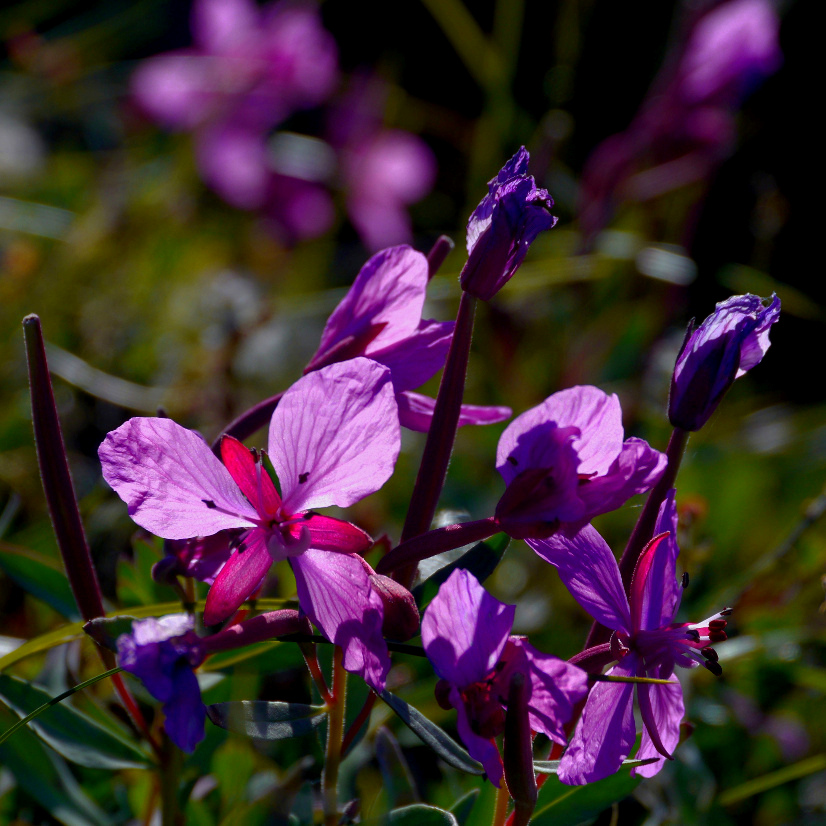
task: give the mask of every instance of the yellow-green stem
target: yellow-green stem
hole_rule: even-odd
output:
[[[182,826],[185,822],[184,816],[180,809],[179,802],[179,780],[184,757],[183,752],[166,737],[164,759],[159,769],[162,815],[162,826]]]
[[[510,797],[504,778],[499,782],[501,783],[497,793],[494,811],[494,816],[491,826],[504,826],[507,818],[508,810],[508,805]]]
[[[336,826],[339,820],[338,807],[338,791],[337,787],[339,767],[341,758],[344,729],[345,698],[347,673],[343,667],[343,650],[337,645],[334,651],[332,696],[328,704],[328,735],[325,762],[322,778],[322,789],[325,826]]]

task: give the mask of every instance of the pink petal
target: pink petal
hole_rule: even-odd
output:
[[[408,337],[381,349],[376,348],[374,340],[365,350],[366,355],[391,369],[394,387],[397,392],[419,387],[443,368],[456,323],[449,322],[421,321],[418,330]]]
[[[130,515],[135,522],[156,535],[169,539],[183,539],[214,534],[223,529],[254,526],[257,513],[244,498],[228,472],[198,433],[184,428],[169,419],[136,417],[109,433],[99,449],[104,478],[128,505]]]
[[[273,560],[266,546],[266,533],[262,530],[253,530],[245,538],[246,549],[242,551],[234,551],[216,578],[208,593],[203,617],[204,625],[212,625],[225,620],[232,616],[246,599],[250,597],[259,586],[272,565]]]
[[[638,685],[639,690],[647,689],[654,724],[661,743],[668,752],[672,753],[679,743],[680,735],[680,724],[685,714],[682,687],[677,683],[673,685]],[[661,758],[657,762],[632,769],[633,776],[651,777],[658,773],[663,767],[665,760],[654,746],[647,725],[643,730],[640,746],[635,759],[645,759],[653,757]],[[672,675],[663,675],[664,679]]]
[[[592,617],[608,628],[630,632],[631,622],[628,602],[622,583],[617,563],[607,543],[593,527],[588,525],[573,536],[558,533],[545,540],[527,539],[527,544],[541,557],[556,567],[562,580],[574,598]]]
[[[359,674],[370,686],[379,691],[384,689],[390,661],[382,634],[383,602],[370,584],[368,567],[358,556],[311,549],[290,560],[295,575],[300,607],[332,642],[344,650],[343,666],[347,671]]]
[[[276,516],[281,506],[281,499],[272,481],[260,462],[256,461],[250,450],[234,437],[226,435],[221,439],[221,459],[235,482],[260,515]]]
[[[571,785],[579,785],[596,781],[615,773],[632,748],[635,740],[635,727],[633,711],[633,695],[634,685],[629,683],[598,683],[592,688],[571,743],[560,761],[559,778],[561,782]],[[636,676],[639,662],[635,654],[629,654],[607,673],[616,676]]]
[[[334,518],[313,513],[308,515],[306,519],[300,523],[295,523],[289,527],[291,535],[298,537],[298,531],[302,526],[308,529],[310,537],[310,547],[317,550],[362,554],[373,545],[373,539],[364,531],[354,524]]]
[[[333,505],[347,507],[379,489],[392,475],[400,447],[398,412],[388,369],[368,359],[358,358],[334,364],[302,377],[285,393],[272,416],[269,435],[269,454],[281,484],[284,509],[290,513]]]
[[[488,593],[468,571],[457,568],[441,586],[437,594],[429,604],[421,624],[422,642],[428,657],[440,677],[461,688],[485,679],[496,665],[506,645],[514,620],[515,606],[503,604]]]

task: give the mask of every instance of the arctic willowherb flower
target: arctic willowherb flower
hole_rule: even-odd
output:
[[[514,538],[541,538],[557,531],[563,524],[573,531],[598,515],[616,509],[632,496],[649,490],[664,471],[666,457],[639,438],[623,439],[622,415],[618,398],[591,386],[575,386],[550,395],[543,403],[520,415],[502,432],[497,451],[497,468],[508,487],[496,507],[496,520],[501,528]]]
[[[656,527],[657,534],[640,556],[627,598],[613,553],[597,531],[589,525],[572,537],[559,534],[544,540],[526,540],[543,559],[555,566],[570,593],[595,620],[613,631],[609,650],[618,661],[608,675],[670,679],[676,665],[689,668],[702,664],[718,676],[722,672],[711,644],[725,639],[727,609],[697,624],[674,622],[683,590],[676,578],[676,559],[679,552],[675,538],[678,520],[673,489],[662,505]],[[590,783],[615,773],[632,748],[636,737],[633,710],[634,683],[599,683],[592,688],[573,737],[561,761],[559,779],[568,784]],[[658,773],[677,745],[684,706],[681,686],[676,680],[668,684],[636,684],[637,695],[644,728],[637,759],[662,758],[632,771],[646,778]]]
[[[468,259],[460,276],[462,289],[483,300],[490,300],[512,276],[524,259],[530,246],[541,231],[551,229],[558,221],[550,212],[554,202],[546,190],[537,188],[533,176],[527,175],[529,154],[523,146],[503,167],[495,178],[488,183],[489,191],[471,215],[467,227],[467,241]]]
[[[193,619],[190,615],[179,614],[156,619],[152,618],[134,621],[130,633],[120,635],[117,640],[119,666],[139,678],[153,696],[163,704],[166,732],[177,746],[190,753],[203,738],[206,715],[194,669],[202,663],[206,654],[200,639],[195,633]]]
[[[706,423],[733,382],[759,363],[770,346],[769,335],[771,326],[778,320],[781,300],[774,294],[770,300],[747,294],[732,297],[716,305],[715,312],[707,318],[695,329],[690,325],[676,363],[672,379],[668,413],[671,424],[688,431],[698,430]]]
[[[527,702],[530,726],[561,745],[566,742],[564,726],[572,716],[574,705],[587,694],[587,674],[575,666],[536,650],[522,637],[510,636],[516,606],[503,604],[490,595],[469,572],[457,568],[442,585],[426,610],[422,623],[423,646],[440,680],[436,688],[437,699],[444,708],[456,708],[459,734],[473,757],[481,762],[490,780],[499,787],[503,772],[502,761],[494,738],[504,731],[508,693],[514,673],[520,672],[526,676]]]
[[[401,424],[413,430],[426,432],[429,426],[435,401],[413,391],[443,368],[455,326],[454,322],[439,322],[421,319],[429,275],[426,256],[402,244],[374,254],[361,270],[347,294],[332,313],[323,331],[319,347],[306,369],[305,374],[328,364],[359,356],[370,358],[388,367],[391,373]],[[459,425],[498,423],[511,415],[510,408],[463,405]]]
[[[369,536],[353,524],[315,513],[311,509],[335,505],[347,507],[379,489],[392,473],[401,443],[398,416],[389,370],[372,360],[357,358],[307,374],[285,393],[271,418],[268,455],[281,486],[280,495],[263,464],[263,457],[230,436],[221,441],[222,464],[200,435],[167,419],[133,418],[107,436],[99,451],[105,479],[129,506],[130,515],[138,524],[157,535],[173,540],[207,536],[229,529],[239,529],[232,552],[209,591],[203,621],[209,625],[228,619],[259,585],[274,561],[288,559],[295,572],[300,607],[329,638],[344,649],[344,668],[361,674],[373,686],[381,689],[390,662],[382,635],[382,600],[370,584],[369,573],[359,555],[373,543]]]

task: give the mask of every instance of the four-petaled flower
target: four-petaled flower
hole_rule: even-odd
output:
[[[664,471],[666,457],[639,438],[624,439],[619,399],[591,386],[576,386],[553,394],[542,403],[517,417],[501,435],[497,452],[497,468],[508,487],[497,505],[496,520],[501,528],[514,538],[543,538],[565,526],[569,532],[584,525],[597,515],[616,509],[632,496],[650,489]]]
[[[107,436],[99,451],[105,479],[129,506],[130,515],[141,526],[166,539],[184,539],[236,528],[235,549],[210,588],[203,619],[208,625],[225,620],[256,590],[274,560],[289,559],[296,579],[299,602],[303,610],[328,637],[344,649],[344,668],[361,674],[369,684],[381,690],[390,662],[382,635],[382,599],[370,584],[369,566],[357,555],[373,544],[369,536],[352,524],[314,513],[311,508],[351,505],[380,488],[392,473],[400,446],[398,415],[388,368],[368,359],[357,358],[308,374],[287,391],[273,414],[269,434],[269,457],[282,488],[280,495],[266,469],[261,454],[254,454],[234,438],[225,437],[221,445],[222,464],[199,435],[167,419],[133,418]]]
[[[530,246],[541,231],[551,229],[558,221],[550,212],[554,202],[546,190],[537,188],[533,177],[527,174],[529,158],[527,151],[523,146],[503,167],[495,178],[488,183],[489,191],[471,215],[467,227],[467,243],[468,259],[460,276],[462,289],[483,300],[490,300],[512,276],[524,259]]]
[[[770,346],[769,335],[771,326],[778,320],[781,300],[774,294],[768,306],[764,306],[765,299],[749,294],[732,297],[716,305],[715,312],[707,318],[695,329],[690,325],[684,342],[675,364],[669,401],[669,419],[672,425],[688,431],[698,430],[706,423],[733,382],[759,363]]]
[[[526,540],[542,558],[554,565],[572,596],[601,624],[614,631],[610,645],[611,652],[618,661],[608,675],[670,679],[676,665],[689,668],[702,664],[718,676],[722,672],[711,644],[725,639],[727,609],[697,624],[674,622],[683,589],[676,579],[677,544],[676,539],[677,516],[673,489],[662,505],[655,530],[659,533],[646,547],[635,570],[629,597],[625,594],[616,560],[606,542],[590,524],[571,538],[560,533],[545,540]],[[616,772],[636,741],[633,708],[634,683],[598,683],[591,691],[570,744],[560,763],[559,779],[568,784],[591,783]],[[668,684],[637,683],[636,688],[644,728],[637,759],[662,758],[633,770],[646,778],[658,773],[677,745],[684,708],[681,685],[675,680]]]
[[[459,734],[473,757],[481,762],[490,780],[498,787],[503,773],[502,761],[494,738],[503,732],[509,687],[513,674],[518,671],[526,675],[528,715],[531,728],[562,744],[566,742],[564,726],[571,717],[575,705],[587,693],[587,674],[575,666],[536,650],[524,638],[510,635],[516,606],[503,604],[489,594],[469,572],[457,568],[444,583],[426,610],[422,623],[422,643],[440,680],[436,689],[437,698],[443,707],[456,709]]]

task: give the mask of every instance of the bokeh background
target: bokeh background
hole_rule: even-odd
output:
[[[531,171],[556,200],[557,227],[536,242],[523,268],[495,300],[479,309],[466,401],[528,409],[559,388],[585,382],[621,396],[627,431],[665,449],[668,378],[687,322],[732,293],[779,294],[784,309],[763,364],[737,383],[707,427],[692,437],[677,486],[682,528],[680,565],[692,575],[682,613],[695,620],[733,603],[733,639],[719,647],[723,678],[698,669],[684,679],[694,731],[665,770],[597,819],[599,823],[823,823],[826,819],[826,617],[821,610],[826,549],[826,401],[822,373],[826,290],[817,217],[815,111],[816,2],[776,3],[782,61],[713,104],[726,115],[686,181],[662,165],[695,151],[678,108],[669,121],[679,135],[638,144],[609,199],[599,222],[584,217],[597,149],[612,134],[640,132],[640,113],[670,91],[668,78],[699,16],[715,4],[642,1],[631,6],[600,0],[419,0],[403,3],[327,0],[318,9],[336,66],[322,100],[303,101],[256,129],[269,171],[267,203],[234,206],[230,184],[206,177],[198,148],[204,129],[164,123],[136,93],[135,74],[155,55],[193,48],[189,3],[160,1],[82,3],[75,0],[23,0],[0,8],[0,533],[0,651],[76,618],[64,584],[36,470],[20,319],[34,311],[42,318],[67,447],[96,565],[112,608],[175,599],[148,576],[160,548],[135,534],[122,506],[101,480],[96,451],[105,434],[133,415],[164,411],[212,439],[234,415],[293,382],[315,350],[324,321],[373,249],[405,240],[424,252],[445,232],[457,246],[431,285],[426,317],[450,319],[456,311],[466,218],[503,162],[524,143],[532,154]],[[272,749],[213,730],[187,770],[208,779],[187,812],[194,823],[277,822],[272,791],[305,806],[314,768],[288,777],[291,763],[314,749],[301,741]],[[589,623],[547,566],[517,541],[487,583],[500,599],[518,603],[517,626],[537,647],[566,658],[579,651]],[[386,722],[401,742],[413,785],[387,785],[386,764],[368,756],[352,762],[349,780],[367,815],[417,795],[446,807],[480,781],[439,771],[425,749],[378,715],[367,740]],[[447,510],[484,517],[502,492],[493,462],[501,426],[461,431],[442,502]],[[301,697],[300,658],[285,645],[211,675],[210,699]],[[351,514],[368,531],[398,539],[423,440],[408,433],[395,479]],[[149,773],[71,768],[83,791],[115,823],[143,817]],[[16,767],[10,740],[0,758],[0,820],[71,822],[40,800]],[[79,642],[18,664],[13,672],[57,690],[95,672],[91,643]],[[400,660],[394,678],[407,698],[450,727],[419,664]],[[614,549],[622,549],[640,505],[635,502],[596,523]],[[380,155],[376,137],[405,136],[383,165],[359,166]],[[652,169],[660,173],[653,191],[640,197],[629,176]],[[383,234],[369,229],[391,210],[400,219]],[[107,692],[99,687],[77,705],[104,705]],[[290,593],[284,579],[272,583],[272,593]]]

